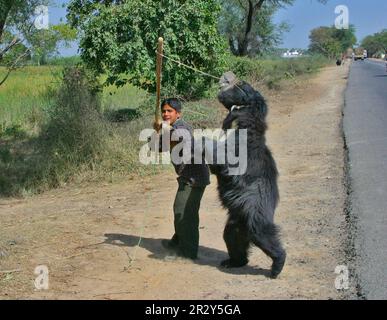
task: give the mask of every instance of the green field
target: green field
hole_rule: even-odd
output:
[[[58,73],[59,67],[45,67],[27,67],[12,72],[8,79],[0,88],[0,133],[5,131],[7,127],[18,126],[26,126],[30,127],[34,125],[42,119],[44,110],[52,105],[52,98],[49,94],[49,88],[55,88],[60,80]],[[4,75],[6,70],[0,67],[0,78]]]
[[[5,83],[0,88],[0,135],[8,129],[17,126],[29,131],[40,127],[46,119],[47,112],[55,101],[55,91],[61,83],[63,66],[29,66],[13,71]],[[135,109],[144,102],[147,96],[145,92],[130,85],[126,85],[123,87],[117,88],[113,86],[105,87],[103,93],[102,98],[103,110],[106,111],[127,108]],[[6,74],[6,69],[0,66],[0,78]]]

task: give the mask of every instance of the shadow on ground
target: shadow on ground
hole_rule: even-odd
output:
[[[270,278],[270,270],[252,267],[248,265],[244,267],[240,268],[226,269],[219,266],[221,261],[228,258],[227,253],[216,249],[203,246],[199,246],[199,258],[193,261],[195,264],[211,266],[225,273],[237,275],[261,275]],[[134,247],[138,245],[143,248],[151,252],[150,258],[164,260],[168,261],[167,257],[169,256],[170,252],[162,247],[161,242],[162,239],[145,238],[141,238],[137,236],[121,234],[105,234],[106,240],[105,238],[104,244],[108,244],[123,247]]]

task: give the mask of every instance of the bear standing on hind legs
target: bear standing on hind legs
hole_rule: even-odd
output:
[[[223,130],[234,128],[238,134],[239,129],[247,129],[247,169],[242,175],[229,175],[230,166],[226,159],[226,164],[218,164],[210,165],[211,172],[217,176],[219,197],[223,205],[228,211],[229,216],[224,231],[224,237],[230,258],[220,263],[225,268],[242,267],[248,263],[248,250],[251,243],[258,247],[273,260],[271,271],[271,277],[276,278],[281,272],[285,263],[286,253],[281,244],[277,227],[274,223],[274,214],[279,198],[277,179],[278,174],[275,162],[270,151],[266,145],[265,140],[267,106],[263,97],[247,83],[243,81],[238,82],[233,72],[226,72],[220,80],[221,89],[218,95],[218,100],[230,111],[223,123]],[[239,150],[237,145],[234,150]]]

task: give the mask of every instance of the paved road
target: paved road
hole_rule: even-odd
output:
[[[355,246],[357,255],[356,261],[357,271],[359,278],[360,293],[367,299],[387,299],[387,75],[385,63],[367,60],[363,62],[359,61],[352,63],[346,97],[346,105],[344,109],[344,131],[349,151],[349,159],[352,194],[351,195],[351,214],[357,219],[356,228]]]

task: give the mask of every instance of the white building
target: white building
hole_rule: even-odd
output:
[[[287,50],[287,52],[285,52],[282,56],[282,57],[287,58],[299,57],[302,56],[302,52],[296,51],[298,50],[291,51]]]

